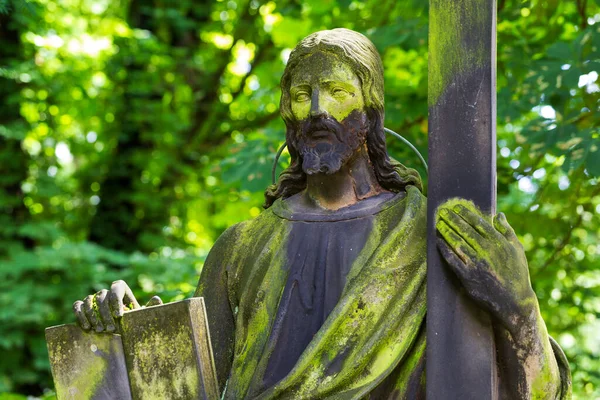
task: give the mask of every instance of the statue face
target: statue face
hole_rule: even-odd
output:
[[[364,100],[360,80],[353,71],[351,67],[334,54],[318,51],[309,56],[297,67],[292,76],[290,93],[292,113],[297,121],[304,120],[311,116],[326,114],[341,122],[354,110],[364,111]]]
[[[309,175],[320,173],[331,174],[337,172],[365,142],[368,129],[368,121],[365,110],[361,82],[348,64],[335,54],[318,51],[303,60],[292,74],[290,93],[292,113],[296,122],[295,146],[302,158],[302,169]]]

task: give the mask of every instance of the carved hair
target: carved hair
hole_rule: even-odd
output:
[[[379,183],[383,188],[395,192],[400,192],[408,185],[414,185],[421,189],[421,181],[417,172],[391,159],[387,153],[384,128],[384,99],[383,68],[380,56],[372,42],[360,33],[342,28],[320,31],[305,37],[291,53],[281,81],[282,94],[280,104],[281,115],[286,125],[286,140],[291,158],[291,165],[282,172],[277,183],[268,187],[265,193],[265,208],[270,207],[276,199],[290,197],[306,188],[306,175],[302,169],[302,159],[294,145],[295,130],[297,125],[291,110],[290,88],[292,75],[304,58],[318,51],[329,52],[338,56],[349,65],[360,80],[370,127],[367,137],[367,147],[370,160]]]

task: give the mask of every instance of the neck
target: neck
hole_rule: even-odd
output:
[[[366,146],[362,146],[357,152],[340,170],[332,174],[316,174],[307,176],[307,187],[306,192],[311,201],[322,208],[331,210],[335,210],[352,205],[364,199],[385,191],[378,183],[366,150]]]

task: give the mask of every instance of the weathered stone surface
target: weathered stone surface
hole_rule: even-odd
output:
[[[219,394],[203,298],[193,298],[183,301],[126,312],[121,321],[121,335],[104,333],[86,332],[76,325],[62,325],[46,329],[46,338],[58,400],[88,400],[211,399],[219,399]]]
[[[56,393],[59,400],[80,400],[84,399],[103,400],[128,400],[132,398],[130,392],[121,339],[120,335],[112,334],[100,334],[86,332],[74,324],[51,327],[46,329],[46,338],[53,377],[55,383]]]
[[[157,399],[219,399],[217,382],[203,298],[194,298],[178,302],[126,312],[121,321],[124,349],[133,398],[142,400]]]
[[[497,398],[496,349],[490,316],[464,292],[436,246],[439,235],[435,214],[437,209],[448,200],[454,198],[469,199],[489,216],[495,214],[496,180],[495,152],[496,104],[496,75],[495,54],[496,22],[496,0],[462,0],[456,1],[430,0],[428,99],[429,105],[428,134],[429,150],[428,211],[427,352],[427,398],[466,399]],[[489,293],[499,293],[493,287],[487,287]],[[471,272],[470,281],[478,281]]]

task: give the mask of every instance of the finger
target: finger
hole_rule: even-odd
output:
[[[118,318],[122,317],[126,305],[130,309],[140,308],[139,304],[135,298],[131,290],[125,282],[121,280],[119,280],[112,283],[110,292],[109,297],[109,303],[114,317]]]
[[[114,317],[118,318],[122,317],[123,313],[123,308],[124,308],[123,304],[124,288],[122,287],[123,281],[114,281],[111,286],[110,292],[108,295],[109,306],[111,310]]]
[[[91,327],[90,323],[87,318],[82,308],[83,304],[83,301],[79,300],[74,302],[73,306],[73,310],[77,318],[78,323],[82,329],[87,330],[89,330]]]
[[[125,307],[129,310],[137,309],[141,307],[130,288],[126,285],[125,296],[124,294],[123,300]]]
[[[484,237],[493,238],[498,238],[498,233],[496,230],[488,220],[488,217],[483,215],[482,213],[477,210],[472,210],[462,205],[458,204],[453,207],[454,212],[455,212],[464,220],[475,229],[478,233]]]
[[[110,311],[108,296],[109,292],[105,288],[96,294],[96,302],[100,316],[102,322],[107,332],[113,332],[116,330],[114,321]]]
[[[149,307],[158,305],[162,305],[163,303],[160,297],[156,295],[155,295],[147,302],[146,307]]]
[[[439,211],[440,219],[445,222],[460,236],[471,246],[476,249],[480,249],[485,239],[468,223],[455,212],[444,208]]]
[[[476,262],[477,258],[475,250],[444,221],[440,220],[435,226],[443,239],[449,246],[453,252],[457,254],[466,265],[471,265]]]
[[[95,295],[89,295],[84,299],[83,304],[83,309],[85,314],[91,325],[94,330],[98,331],[99,327],[101,327],[99,331],[103,331],[103,326],[101,322],[97,316],[94,307],[94,301]]]
[[[513,228],[509,224],[504,213],[500,212],[494,218],[493,222],[496,229],[505,237],[510,240],[518,240]]]
[[[439,250],[443,257],[454,272],[462,281],[463,275],[468,274],[468,269],[466,265],[462,259],[456,254],[446,242],[445,240],[438,236],[436,239],[436,242]]]
[[[483,306],[487,310],[497,314],[498,306],[491,301],[488,293],[495,283],[489,280],[490,275],[483,271],[474,270],[468,267],[441,237],[437,237],[437,245],[444,258],[462,285],[469,297]]]

